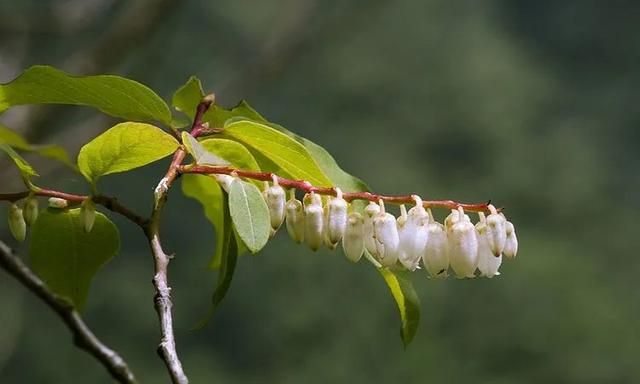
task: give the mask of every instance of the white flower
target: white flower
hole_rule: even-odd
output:
[[[347,223],[342,241],[343,250],[347,259],[353,262],[359,261],[364,251],[364,221],[362,215],[356,211],[348,215]]]
[[[506,239],[506,230],[505,226],[506,220],[504,216],[498,213],[493,205],[489,204],[488,207],[491,213],[486,219],[486,224],[487,238],[492,254],[497,257],[502,254]]]
[[[374,255],[376,252],[376,244],[374,239],[373,222],[374,217],[380,212],[380,206],[373,202],[371,202],[364,208],[364,225],[365,247],[370,254]]]
[[[313,192],[311,192],[304,197],[304,240],[314,252],[319,249],[323,242],[324,228],[324,215],[321,196]]]
[[[486,220],[483,212],[479,212],[480,221],[476,224],[476,228],[478,239],[478,268],[482,276],[492,278],[492,277],[500,274],[498,270],[502,262],[502,255],[496,257],[493,252],[490,245],[491,229],[488,222],[488,217]]]
[[[508,221],[505,223],[506,233],[506,238],[505,245],[503,251],[504,256],[508,258],[512,258],[516,257],[518,249],[518,242],[513,224]]]
[[[374,237],[376,248],[376,250],[374,254],[383,266],[391,266],[395,264],[398,258],[399,238],[395,216],[385,212],[384,203],[381,199],[379,202],[380,208],[380,212],[374,217],[373,222]]]
[[[429,215],[431,218],[431,222],[428,226],[429,234],[424,253],[422,254],[423,263],[430,276],[436,278],[445,278],[448,276],[449,260],[449,256],[447,234],[444,225],[434,221],[429,210]]]
[[[336,192],[336,198],[330,199],[325,208],[325,240],[329,249],[335,249],[338,242],[342,239],[347,223],[347,211],[348,205],[342,196],[342,192],[339,188],[335,188]]]
[[[273,185],[268,187],[262,192],[269,211],[271,230],[272,237],[282,224],[285,218],[285,191],[278,183],[277,177],[274,174],[273,179]]]
[[[304,239],[304,222],[305,220],[302,203],[295,198],[295,190],[291,190],[291,198],[287,202],[285,206],[286,226],[288,232],[291,238],[297,243],[301,243]]]
[[[419,196],[413,196],[416,203],[414,207],[410,209],[408,215],[404,205],[401,206],[401,215],[397,220],[397,225],[399,236],[399,243],[398,258],[404,267],[413,272],[418,266],[421,256],[424,254],[429,234],[428,229],[429,217]]]
[[[472,224],[468,215],[464,214],[462,207],[458,207],[458,211],[457,220],[451,225],[451,229],[447,231],[449,247],[449,254],[450,264],[455,273],[458,278],[470,278],[474,277],[474,273],[477,266],[478,252],[478,241],[474,225]]]

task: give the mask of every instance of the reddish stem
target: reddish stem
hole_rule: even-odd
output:
[[[260,172],[237,169],[229,167],[209,166],[199,166],[181,166],[177,168],[180,173],[205,174],[219,174],[236,175],[240,177],[256,180],[267,181],[272,181],[275,176],[280,185],[286,188],[294,188],[308,193],[312,192],[324,195],[336,196],[336,191],[334,187],[318,187],[311,185],[308,181],[287,179],[268,172]],[[343,192],[343,197],[346,201],[361,200],[366,200],[376,202],[382,200],[387,203],[402,204],[415,202],[413,195],[402,195],[392,196],[376,194],[368,192]],[[472,204],[462,203],[451,200],[424,200],[423,204],[425,208],[439,208],[456,209],[461,206],[464,210],[474,212],[489,212],[488,208],[489,202]]]

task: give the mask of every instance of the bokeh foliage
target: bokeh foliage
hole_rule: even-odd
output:
[[[338,253],[314,252],[295,246],[281,234],[261,255],[239,258],[233,286],[208,327],[201,331],[189,330],[205,314],[214,277],[207,267],[214,245],[213,235],[197,203],[172,194],[163,228],[168,250],[178,252],[169,274],[174,290],[178,345],[193,382],[478,382],[632,383],[640,379],[639,303],[636,212],[640,185],[638,143],[640,75],[637,70],[639,5],[635,2],[471,1],[349,1],[341,2],[274,0],[258,2],[177,2],[135,48],[100,56],[101,71],[133,77],[168,96],[194,73],[228,106],[245,97],[265,116],[326,147],[347,170],[367,181],[373,190],[388,193],[417,192],[428,198],[489,199],[504,207],[518,228],[521,247],[517,261],[505,264],[502,277],[491,280],[433,282],[419,275],[411,276],[422,302],[421,328],[406,351],[397,337],[397,311],[377,272],[365,264],[353,266]],[[158,338],[152,306],[151,261],[146,245],[135,228],[121,220],[123,253],[99,273],[86,308],[88,321],[105,341],[121,351],[144,382],[165,382],[164,368],[153,352]],[[0,378],[2,382],[110,382],[99,366],[71,346],[66,329],[38,302],[3,274],[0,278]],[[3,83],[31,64],[46,63],[73,70],[67,58],[98,44],[106,28],[127,10],[128,2],[115,1],[94,10],[94,23],[84,25],[56,1],[0,1],[0,46],[6,61],[0,62],[0,73]],[[61,142],[73,152],[83,140],[53,133],[58,131],[97,136],[84,128],[110,126],[76,109],[56,109],[46,122],[31,121],[29,138]],[[124,201],[147,211],[150,192],[165,164],[101,181],[101,191],[127,196]],[[65,182],[59,171],[41,178],[66,189],[81,188],[82,179]],[[21,117],[13,115],[2,121],[14,127]],[[12,177],[1,174],[3,186]]]

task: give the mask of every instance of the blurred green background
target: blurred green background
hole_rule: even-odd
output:
[[[0,82],[7,82],[31,64],[50,64],[78,74],[113,73],[137,79],[167,97],[193,73],[228,107],[244,97],[264,116],[326,147],[344,167],[381,193],[418,193],[427,198],[449,198],[472,202],[490,199],[503,207],[519,233],[519,258],[503,264],[501,277],[491,279],[431,281],[420,270],[412,276],[422,302],[422,322],[414,342],[404,351],[399,336],[399,317],[386,285],[369,263],[349,264],[340,252],[314,252],[294,244],[281,232],[260,255],[241,257],[231,290],[210,325],[202,331],[189,330],[205,314],[216,275],[205,268],[216,241],[197,204],[173,190],[164,222],[165,247],[177,255],[171,265],[177,344],[192,383],[421,383],[640,383],[640,303],[637,213],[640,207],[640,108],[640,1],[448,1],[444,0],[362,1],[278,0],[249,1],[107,0],[0,0]],[[152,262],[140,230],[115,216],[122,233],[122,253],[102,270],[92,287],[85,319],[106,343],[122,353],[143,383],[168,382],[164,366],[154,353],[159,337],[152,301]],[[2,272],[0,276],[0,383],[110,383],[110,378],[94,360],[72,346],[68,331],[42,303]],[[1,121],[37,142],[60,142],[72,152],[115,122],[86,108],[20,108],[4,113]],[[100,187],[144,213],[149,209],[152,189],[166,162],[133,173],[106,177]],[[46,161],[35,161],[43,175],[42,184],[81,192],[86,190],[81,179]],[[1,191],[20,190],[8,162],[1,160],[0,173]],[[27,249],[14,243],[2,222],[0,236],[24,255]]]

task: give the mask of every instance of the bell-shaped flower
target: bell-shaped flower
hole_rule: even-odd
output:
[[[459,210],[455,209],[450,211],[452,212],[445,218],[444,222],[445,230],[450,231],[453,225],[459,221],[459,217],[460,215]]]
[[[516,235],[515,229],[512,223],[507,220],[505,224],[506,232],[506,236],[505,245],[503,251],[504,256],[508,258],[512,258],[516,257],[518,249],[518,241]]]
[[[434,278],[445,278],[448,276],[449,260],[449,255],[447,235],[444,225],[434,221],[430,211],[429,214],[431,221],[428,225],[428,230],[429,234],[424,253],[422,254],[423,263],[430,276]]]
[[[376,245],[374,237],[373,222],[374,219],[380,211],[380,206],[374,202],[370,202],[364,209],[364,228],[365,248],[370,254],[375,255],[376,251]]]
[[[385,212],[384,203],[381,199],[379,202],[380,208],[380,212],[374,217],[373,222],[374,237],[376,248],[374,255],[383,266],[391,266],[395,264],[398,258],[399,240],[399,236],[395,216]]]
[[[397,225],[399,237],[399,243],[398,258],[402,265],[408,270],[413,271],[417,268],[421,257],[424,253],[429,234],[428,229],[429,217],[423,206],[422,201],[419,197],[414,195],[413,197],[416,203],[415,207],[411,208],[407,214],[404,204],[401,207],[401,214],[397,221]]]
[[[291,189],[291,198],[286,202],[285,208],[286,224],[287,231],[292,239],[297,243],[302,243],[304,239],[305,223],[304,225],[305,219],[302,203],[295,198],[295,190]]]
[[[498,270],[502,262],[502,255],[496,257],[493,252],[490,245],[491,229],[488,223],[488,217],[486,220],[483,212],[479,213],[480,220],[476,225],[476,229],[478,241],[478,269],[480,272],[481,276],[492,278],[492,277],[500,274]]]
[[[334,249],[342,238],[347,224],[347,211],[348,205],[342,196],[342,191],[338,188],[336,188],[336,197],[329,200],[325,207],[325,241],[330,249]]]
[[[494,256],[500,256],[502,253],[505,245],[506,237],[506,230],[505,226],[506,220],[504,216],[497,211],[493,205],[489,204],[490,214],[486,217],[487,235],[490,248]]]
[[[15,203],[10,203],[8,210],[8,223],[10,231],[13,236],[17,241],[22,242],[26,239],[26,223],[24,218],[22,209]]]
[[[464,214],[462,207],[458,208],[459,213],[455,222],[447,232],[449,247],[449,256],[450,264],[455,273],[458,278],[473,277],[477,267],[478,251],[478,241],[475,228],[468,215]]]
[[[357,212],[353,212],[348,215],[346,226],[342,240],[342,245],[344,253],[347,259],[353,262],[359,261],[364,251],[364,220],[361,214]]]
[[[285,202],[286,198],[284,189],[278,184],[278,180],[276,176],[273,176],[273,185],[267,185],[263,193],[263,195],[269,211],[271,230],[272,237],[282,224],[285,218]]]
[[[304,240],[314,252],[319,249],[323,242],[324,236],[324,215],[321,196],[313,192],[311,192],[304,197]]]

